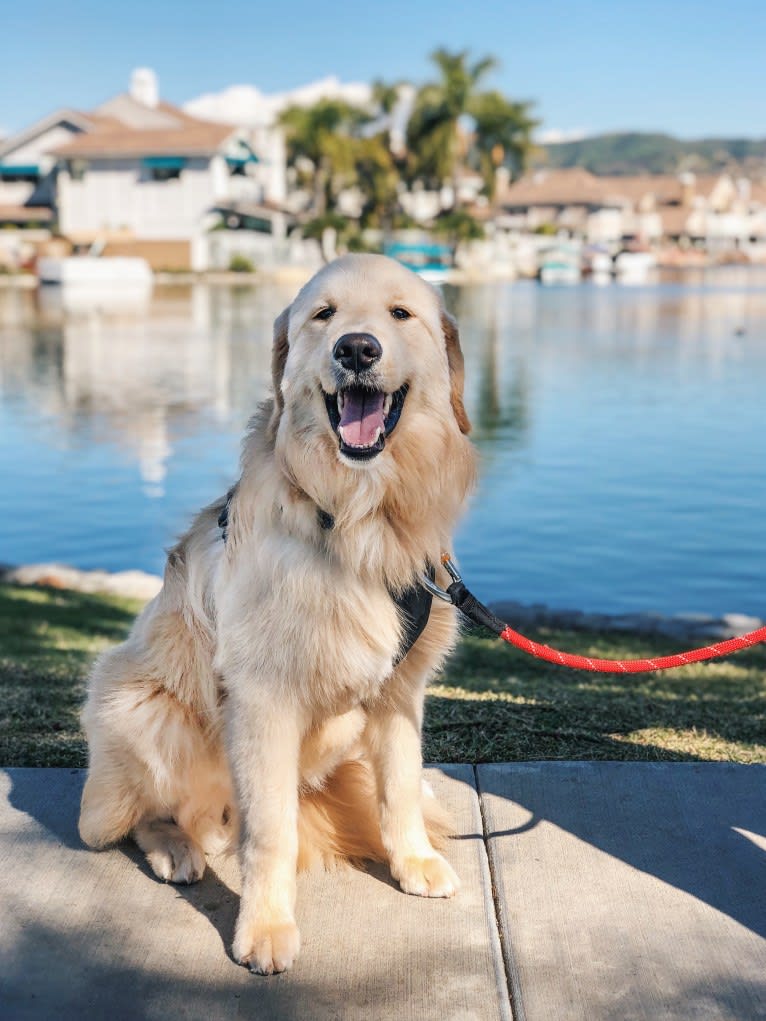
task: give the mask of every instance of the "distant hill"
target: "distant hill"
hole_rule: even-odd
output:
[[[593,136],[574,141],[543,146],[537,165],[559,168],[580,166],[598,175],[627,175],[645,173],[678,173],[684,171],[699,173],[721,172],[726,170],[756,176],[766,175],[766,140],[715,138],[685,141],[660,133],[614,133]]]

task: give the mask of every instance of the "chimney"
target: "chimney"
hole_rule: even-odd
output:
[[[693,204],[696,193],[696,174],[687,171],[679,174],[679,180],[681,188],[681,205],[685,208],[691,208]]]
[[[132,99],[146,107],[156,108],[159,101],[158,79],[156,74],[151,68],[137,68],[132,71],[130,81],[129,93]]]

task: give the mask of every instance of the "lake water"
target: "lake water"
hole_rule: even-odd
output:
[[[596,611],[743,612],[766,618],[766,537],[763,526],[766,491],[766,271],[733,266],[643,287],[595,286],[544,289],[532,282],[444,288],[447,301],[460,320],[467,375],[467,403],[482,461],[480,485],[455,541],[468,585],[485,601],[504,598]],[[62,308],[60,295],[0,290],[0,562],[21,563],[55,560],[86,568],[162,570],[163,553],[197,508],[223,492],[236,476],[239,441],[249,414],[268,386],[271,322],[292,294],[274,286],[227,288],[202,285],[156,289],[150,303],[124,308]]]

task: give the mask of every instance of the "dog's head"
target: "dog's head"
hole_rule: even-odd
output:
[[[420,432],[425,443],[434,425],[466,434],[471,427],[463,405],[463,361],[456,324],[444,309],[438,292],[397,262],[381,256],[357,255],[339,259],[315,275],[276,321],[273,352],[274,412],[271,427],[275,438],[282,430],[333,451],[336,459],[349,468],[368,467],[378,462],[386,448],[396,446],[398,434]]]

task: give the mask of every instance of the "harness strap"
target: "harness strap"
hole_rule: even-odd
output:
[[[398,665],[413,647],[427,625],[432,605],[432,593],[422,585],[418,583],[396,596],[389,588],[389,594],[400,612],[403,625],[403,632],[399,651],[393,665]],[[435,567],[429,563],[427,574],[432,582],[435,578]]]

